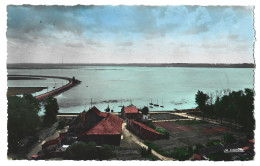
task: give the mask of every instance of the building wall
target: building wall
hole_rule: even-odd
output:
[[[139,113],[125,113],[125,111],[122,111],[121,113],[121,117],[124,119],[138,119],[142,118],[142,115]]]
[[[155,133],[144,128],[140,126],[132,121],[128,119],[127,122],[127,129],[131,131],[133,133],[141,138],[141,139],[153,141],[156,140],[161,139],[162,135],[160,134]]]
[[[126,112],[125,117],[128,119],[136,119],[141,118],[141,114],[139,113],[129,113],[127,114]]]

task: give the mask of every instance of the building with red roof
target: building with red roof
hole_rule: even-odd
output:
[[[122,126],[123,120],[116,116],[111,114],[99,111],[96,107],[93,107],[87,111],[84,111],[77,116],[70,124],[67,133],[61,133],[58,138],[45,142],[42,146],[43,151],[47,153],[57,151],[61,148],[63,144],[69,145],[76,141],[80,141],[85,142],[93,141],[100,145],[105,144],[116,145],[120,145],[121,136],[122,130]]]
[[[81,141],[86,142],[93,141],[97,143],[99,145],[103,144],[118,145],[120,144],[123,120],[116,116],[108,113],[102,112],[95,107],[93,107],[87,111],[88,112],[84,111],[77,117],[71,122],[68,131],[69,135],[74,136],[72,137],[77,137],[76,141]]]
[[[127,129],[131,131],[133,133],[141,138],[141,139],[148,140],[152,141],[157,140],[162,138],[162,134],[147,126],[141,123],[131,119],[128,119],[127,122]]]
[[[81,134],[82,132],[87,131],[93,127],[101,121],[105,119],[107,117],[107,113],[102,112],[97,109],[96,107],[93,107],[87,111],[88,112],[84,111],[78,116],[73,120],[72,121],[69,126],[68,133],[70,133],[75,136],[77,136]]]
[[[111,114],[107,114],[106,118],[105,118],[94,126],[94,127],[82,133],[77,139],[79,141],[87,142],[92,141],[96,142],[98,145],[105,144],[116,145],[120,145],[121,136],[122,130],[122,126],[123,120],[118,117]]]
[[[121,117],[124,119],[140,119],[142,116],[141,112],[140,114],[138,110],[135,106],[129,106],[127,107],[123,107],[121,111]]]

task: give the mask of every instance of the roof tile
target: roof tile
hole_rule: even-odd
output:
[[[128,106],[130,107],[125,107],[124,109],[125,113],[139,113],[138,109],[137,108],[133,106]]]

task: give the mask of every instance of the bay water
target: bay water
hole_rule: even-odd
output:
[[[74,77],[82,82],[77,86],[56,96],[60,108],[59,113],[81,113],[84,109],[88,110],[91,106],[95,106],[102,111],[109,106],[115,112],[120,112],[122,105],[126,106],[133,104],[138,107],[148,106],[151,102],[161,106],[150,108],[151,111],[160,111],[180,109],[188,109],[196,107],[195,96],[198,90],[205,92],[214,92],[218,90],[228,89],[233,90],[242,90],[245,88],[254,88],[254,68],[207,68],[185,67],[143,67],[121,66],[72,66],[74,65],[52,69],[8,69],[8,75],[36,75],[53,76]],[[59,87],[67,83],[65,80],[55,79],[45,79],[41,80],[8,80],[8,87],[48,87],[48,90]],[[38,93],[38,94],[46,92],[46,90]]]

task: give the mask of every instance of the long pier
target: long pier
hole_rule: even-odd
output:
[[[69,82],[65,85],[61,87],[45,93],[37,96],[35,98],[41,101],[44,101],[48,96],[52,96],[53,97],[63,92],[68,90],[73,87],[79,84],[80,84],[81,81],[75,79],[74,81],[72,78],[65,77],[53,76],[31,75],[8,75],[8,77],[25,77],[29,78],[32,77],[49,78],[54,78],[68,80]]]

